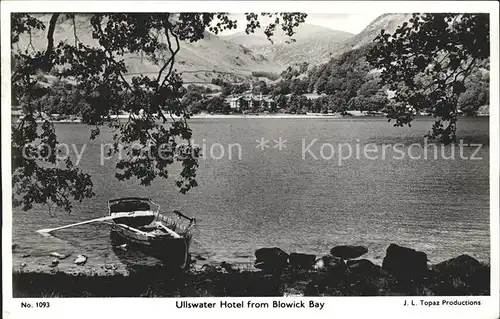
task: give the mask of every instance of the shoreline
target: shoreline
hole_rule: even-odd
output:
[[[373,118],[386,119],[386,114],[367,114],[357,111],[358,112],[351,111],[351,115],[329,114],[290,114],[282,113],[266,114],[262,113],[254,114],[195,114],[190,117],[192,119],[225,119],[229,118],[248,119],[257,119],[261,118],[268,119],[341,119],[364,118]],[[50,123],[67,124],[82,124],[83,122],[79,119],[74,119],[72,120],[54,120]],[[474,116],[464,116],[462,117],[481,118],[488,118],[490,115],[478,115]],[[433,118],[429,115],[416,115],[415,118]],[[127,119],[129,115],[120,115],[113,118],[122,119]],[[174,116],[175,120],[181,118]]]
[[[310,119],[314,118],[327,119],[340,119],[356,117],[370,117],[385,118],[385,115],[375,115],[355,114],[348,116],[337,114],[289,114],[281,113],[269,114],[260,113],[256,114],[195,114],[190,117],[192,119],[216,119],[235,118],[254,119],[265,118],[288,119]],[[52,120],[51,123],[72,124],[83,124],[82,120],[78,119],[73,119],[71,120]],[[112,117],[112,118],[124,120],[128,118],[128,115],[120,115]],[[181,117],[174,116],[174,119],[178,119]]]
[[[257,259],[253,267],[249,265],[242,268],[225,262],[205,264],[202,258],[191,258],[190,268],[186,270],[172,269],[162,265],[150,266],[138,266],[124,271],[112,265],[104,265],[100,267],[81,266],[73,265],[73,257],[66,263],[74,266],[72,271],[56,266],[46,266],[34,267],[26,265],[26,259],[23,267],[19,267],[19,259],[13,261],[13,297],[194,297],[223,296],[394,296],[425,296],[490,295],[490,265],[482,263],[467,255],[463,255],[432,265],[427,264],[427,254],[393,244],[388,248],[382,265],[375,264],[368,259],[352,258],[343,259],[331,255],[319,256],[293,253],[289,255],[277,247],[260,249],[255,252]],[[364,246],[348,246],[357,249]]]

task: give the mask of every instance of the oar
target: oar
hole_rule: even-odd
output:
[[[167,227],[161,223],[156,224],[159,225],[161,227],[173,237],[176,238],[181,238],[181,236],[179,234],[172,230]]]
[[[177,210],[174,210],[173,212],[178,215],[178,219],[182,217],[186,219],[190,222],[187,228],[186,227],[186,231],[191,228],[191,227],[195,225],[196,221],[196,218],[191,218],[183,214]]]
[[[194,222],[195,220],[195,218],[191,218],[183,214],[179,211],[178,210],[174,210],[173,213],[177,214],[179,218],[182,217],[190,221],[190,222]]]
[[[43,229],[37,230],[38,233],[43,234],[47,234],[54,231],[58,230],[86,224],[105,221],[123,217],[130,217],[141,216],[152,215],[152,213],[148,212],[132,212],[130,213],[118,213],[114,215],[110,216],[107,216],[90,220],[58,227],[56,228]]]

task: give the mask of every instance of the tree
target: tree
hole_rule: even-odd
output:
[[[270,93],[270,89],[268,88],[267,83],[263,81],[260,81],[255,84],[254,85],[253,93],[257,94],[261,94],[266,95]]]
[[[203,101],[203,97],[202,95],[197,89],[190,86],[189,88],[188,86],[188,91],[183,97],[181,101],[182,107],[191,112],[189,113],[195,114],[203,110],[205,110],[204,109],[201,102]]]
[[[91,31],[94,45],[84,43],[79,40],[76,20],[81,17],[73,14],[52,13],[47,26],[33,15],[14,13],[12,17],[11,39],[12,65],[12,95],[23,107],[26,116],[12,127],[12,170],[13,204],[27,210],[38,204],[56,205],[70,212],[73,200],[79,202],[94,195],[91,176],[77,167],[68,159],[63,163],[58,163],[54,151],[59,142],[54,125],[40,115],[39,100],[45,93],[39,86],[36,75],[41,72],[47,73],[57,68],[58,76],[71,78],[87,106],[81,112],[83,122],[93,127],[90,138],[94,139],[99,135],[101,127],[106,125],[115,129],[113,140],[114,148],[109,152],[117,152],[120,145],[125,156],[116,165],[116,176],[120,181],[136,177],[142,185],[149,185],[156,177],[169,178],[168,167],[175,162],[180,162],[183,168],[175,182],[183,194],[197,185],[196,172],[198,165],[199,150],[190,144],[192,132],[187,122],[191,115],[180,100],[184,91],[181,77],[174,68],[177,54],[183,41],[194,42],[204,38],[206,29],[216,34],[222,30],[235,28],[237,22],[224,13],[140,13],[127,14],[117,13],[88,15],[82,19],[86,28]],[[306,15],[299,13],[262,13],[273,22],[266,27],[265,32],[269,39],[278,25],[288,35],[292,36],[296,27],[305,20]],[[125,56],[139,54],[158,65],[158,72],[153,76],[140,75],[127,77],[128,68],[124,61]],[[54,34],[57,24],[64,22],[72,24],[75,38],[55,43]],[[247,13],[246,33],[253,33],[259,25],[259,14]],[[32,37],[46,30],[46,47],[34,48]],[[17,50],[21,37],[29,38],[28,47]],[[119,121],[115,115],[124,113],[130,114],[125,123]],[[137,143],[141,145],[140,149],[130,146]],[[37,124],[39,120],[43,122],[40,129]]]
[[[43,105],[43,111],[49,114],[56,113],[66,115],[80,115],[88,106],[80,91],[72,85],[63,81],[53,82],[52,86],[47,88],[47,93],[40,100]],[[46,103],[43,102],[44,99]]]
[[[230,84],[226,84],[222,86],[221,95],[225,97],[226,96],[227,96],[231,95],[232,91],[231,90],[231,86]]]
[[[429,136],[439,139],[445,143],[449,143],[456,140],[457,107],[459,98],[465,91],[465,82],[478,64],[490,57],[489,44],[489,14],[462,14],[440,13],[438,14],[413,14],[412,18],[401,26],[391,35],[382,30],[374,41],[376,44],[367,57],[372,66],[382,71],[381,75],[382,85],[388,85],[390,90],[395,92],[394,106],[388,114],[389,119],[395,120],[395,126],[410,125],[416,111],[429,109],[436,119]]]
[[[356,49],[352,50],[332,59],[327,63],[316,68],[311,68],[308,74],[309,79],[303,79],[306,84],[306,89],[315,88],[318,94],[324,93],[333,96],[333,104],[335,109],[348,109],[347,103],[355,98],[358,90],[365,81],[370,68],[366,60],[366,53],[370,51],[371,45],[366,45]]]
[[[476,115],[478,110],[481,106],[489,104],[489,58],[473,72],[466,81],[465,84],[466,89],[464,93],[461,94],[458,100],[457,108],[466,115]]]
[[[289,111],[293,113],[301,113],[306,112],[310,109],[311,105],[311,101],[305,97],[306,96],[293,94],[290,96],[289,107]]]
[[[226,83],[222,80],[224,79],[218,78],[212,78],[211,83],[215,85],[221,86],[221,87]]]
[[[231,92],[236,95],[241,94],[249,90],[250,88],[250,84],[248,83],[243,83],[239,85],[232,85],[231,88]]]
[[[273,96],[280,95],[286,95],[290,93],[291,93],[290,86],[290,81],[288,80],[282,80],[276,84],[275,85],[272,92]]]
[[[203,102],[203,104],[207,107],[203,108],[205,109],[209,112],[220,113],[228,114],[230,111],[230,107],[228,103],[226,103],[224,98],[222,97],[213,97]]]
[[[315,84],[315,87],[318,94],[320,94],[326,92],[326,88],[328,83],[328,74],[326,73],[322,73],[322,74],[318,79]]]
[[[462,111],[466,115],[475,115],[480,107],[489,103],[489,87],[482,85],[479,83],[470,82],[472,83],[467,87],[465,92],[462,94],[460,96],[457,103],[458,109]]]
[[[353,101],[354,103],[354,109],[362,111],[380,111],[385,108],[388,102],[387,95],[381,86],[380,86],[379,79],[375,78],[375,79],[366,80],[359,88]]]
[[[277,102],[276,104],[277,108],[284,110],[287,108],[288,102],[288,97],[287,99],[286,95],[279,95],[276,102]]]
[[[314,103],[314,112],[321,113],[328,113],[329,107],[330,96],[321,96],[316,99]]]
[[[308,81],[296,78],[292,80],[290,86],[290,90],[292,93],[300,95],[301,94],[305,94],[307,93],[308,85]]]

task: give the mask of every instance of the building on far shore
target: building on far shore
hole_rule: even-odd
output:
[[[14,106],[11,109],[11,117],[12,123],[16,123],[21,119],[24,117],[24,113],[20,107]]]
[[[489,105],[484,105],[480,107],[479,108],[477,111],[476,115],[479,116],[487,116],[491,115],[489,113]]]
[[[231,95],[226,98],[226,102],[229,103],[231,111],[237,112],[241,112],[246,110],[250,110],[269,111],[277,108],[277,103],[273,97],[269,95],[255,94],[251,93],[247,91],[242,94],[236,95]]]
[[[305,94],[301,94],[304,96],[308,99],[311,100],[315,100],[322,97],[326,97],[328,95],[324,93],[320,94],[314,93],[307,93]]]
[[[256,111],[279,111],[280,109],[278,103],[279,99],[283,97],[288,100],[295,94],[291,93],[284,95],[271,96],[271,95],[254,94],[249,91],[247,91],[241,94],[233,95],[226,97],[226,102],[229,103],[231,111],[236,112],[242,112],[247,110]],[[301,95],[305,97],[309,100],[315,100],[319,98],[327,96],[326,94],[308,93]]]

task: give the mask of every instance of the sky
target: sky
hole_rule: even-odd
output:
[[[334,30],[346,31],[355,34],[360,32],[372,21],[385,12],[378,12],[359,14],[327,14],[309,13],[304,23],[330,28]],[[246,20],[244,14],[231,14],[231,18],[238,20],[238,29],[234,29],[229,31],[224,31],[222,35],[228,35],[245,30]],[[260,17],[261,24],[266,25],[266,21]]]

